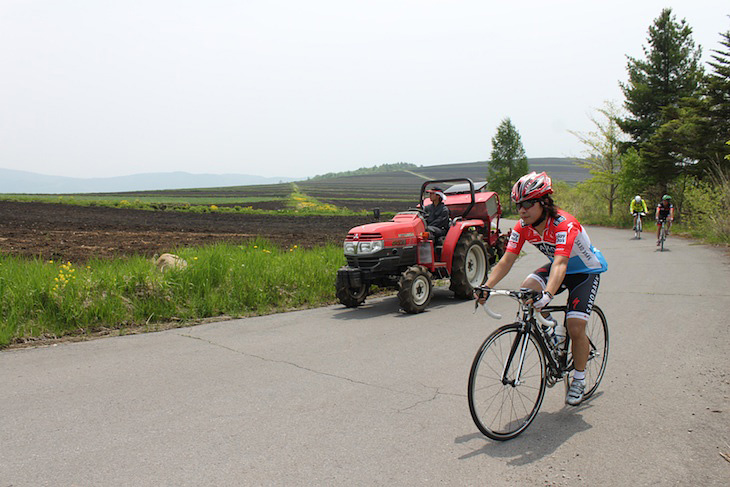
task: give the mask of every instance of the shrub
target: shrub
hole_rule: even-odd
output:
[[[692,235],[706,239],[712,242],[730,244],[730,179],[726,173],[716,168],[709,181],[692,180],[685,190],[685,204],[684,208],[685,216],[685,223]]]

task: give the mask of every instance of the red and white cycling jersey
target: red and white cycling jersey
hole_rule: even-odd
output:
[[[555,255],[561,255],[569,258],[566,274],[587,273],[601,273],[607,271],[607,263],[601,252],[592,246],[587,233],[573,216],[559,209],[557,218],[547,217],[545,230],[542,236],[533,228],[520,220],[512,230],[506,250],[515,254],[519,254],[525,241],[529,242],[536,247],[552,261]]]

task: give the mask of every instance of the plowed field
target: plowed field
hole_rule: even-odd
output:
[[[111,258],[130,255],[140,255],[148,257],[166,252],[172,252],[179,247],[195,246],[224,241],[236,243],[261,236],[281,246],[297,245],[307,247],[328,243],[341,243],[350,228],[371,221],[370,217],[326,216],[247,215],[235,213],[206,213],[202,214],[172,211],[151,211],[41,203],[0,202],[0,252],[5,254],[82,262],[92,258]]]

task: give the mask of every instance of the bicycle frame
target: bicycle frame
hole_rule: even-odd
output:
[[[557,378],[563,376],[564,366],[555,359],[552,349],[548,344],[544,331],[538,326],[538,322],[543,321],[541,313],[530,305],[525,304],[525,293],[519,292],[519,296],[514,292],[509,291],[493,290],[493,294],[507,295],[520,302],[520,309],[519,316],[520,332],[513,343],[502,372],[502,384],[515,386],[519,385],[527,347],[529,332],[533,331],[538,343],[545,355],[550,375]],[[519,360],[514,379],[511,380],[506,376],[519,348]],[[566,312],[565,306],[549,306],[542,309],[542,311]],[[502,317],[494,313],[485,306],[485,311],[497,320]]]

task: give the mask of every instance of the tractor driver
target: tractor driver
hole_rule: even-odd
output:
[[[427,191],[432,204],[424,207],[427,230],[434,241],[438,240],[440,237],[445,236],[448,231],[450,222],[450,214],[448,209],[444,203],[445,197],[444,192],[439,188],[435,187]]]

